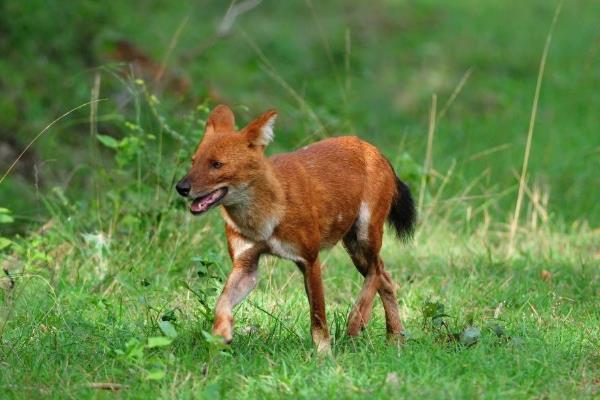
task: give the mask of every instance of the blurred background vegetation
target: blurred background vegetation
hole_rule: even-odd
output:
[[[165,191],[184,167],[200,135],[207,108],[223,102],[234,106],[240,125],[271,106],[280,109],[276,140],[269,152],[287,151],[323,136],[353,133],[381,147],[416,193],[422,173],[432,95],[438,95],[438,118],[433,147],[433,169],[427,173],[428,182],[444,187],[440,197],[454,204],[469,200],[468,206],[455,208],[462,218],[466,209],[473,218],[496,217],[498,221],[507,222],[513,210],[541,53],[556,4],[545,0],[501,1],[460,0],[448,2],[425,0],[333,1],[239,1],[234,3],[207,1],[144,1],[110,2],[39,0],[20,1],[6,0],[0,3],[0,168],[3,174],[29,142],[56,117],[97,97],[97,107],[84,106],[58,122],[35,142],[0,186],[0,205],[12,211],[15,222],[0,228],[12,234],[47,221],[49,212],[44,198],[50,193],[87,204],[92,195],[102,200],[100,181],[112,183],[126,163],[137,158],[138,184],[150,179],[142,170],[154,166]],[[600,220],[599,190],[600,136],[597,132],[600,88],[600,2],[593,0],[567,1],[555,30],[542,89],[529,170],[529,187],[556,220],[567,225],[585,222],[596,226]],[[154,158],[139,161],[158,147],[162,154],[178,154],[175,166]],[[120,161],[108,153],[119,147]],[[138,197],[141,207],[152,201]]]
[[[600,135],[597,131],[600,100],[600,0],[566,0],[554,29],[543,80],[520,221],[508,229],[514,210],[540,60],[558,2],[545,0],[353,0],[115,1],[1,0],[0,9],[0,398],[98,398],[97,390],[123,390],[123,397],[142,398],[347,398],[599,398],[600,207]],[[240,127],[271,106],[279,110],[275,139],[266,152],[289,151],[326,136],[354,133],[380,147],[423,206],[413,245],[385,240],[381,255],[399,288],[399,306],[409,342],[402,349],[386,345],[382,306],[377,302],[372,322],[357,343],[345,335],[346,317],[362,284],[340,245],[321,254],[335,358],[331,363],[312,356],[307,306],[300,273],[289,263],[265,256],[257,289],[236,311],[236,340],[227,350],[210,333],[215,298],[231,266],[218,211],[194,219],[172,187],[187,168],[210,109],[221,102],[233,106]],[[425,162],[433,98],[437,99],[430,169]],[[475,331],[480,344],[464,346],[462,334]]]

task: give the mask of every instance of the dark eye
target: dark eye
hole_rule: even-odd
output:
[[[214,160],[210,162],[210,164],[211,168],[218,169],[222,167],[223,165],[223,163],[219,161]]]

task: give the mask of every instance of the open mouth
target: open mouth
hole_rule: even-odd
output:
[[[228,189],[225,187],[216,190],[206,195],[195,198],[192,202],[190,206],[190,210],[192,214],[200,214],[205,212],[212,207],[218,204],[223,198],[227,193]]]

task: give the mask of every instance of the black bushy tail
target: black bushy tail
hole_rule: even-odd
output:
[[[390,211],[387,218],[388,222],[393,226],[399,238],[403,240],[411,238],[413,234],[417,216],[413,199],[409,187],[396,176],[395,178],[396,188],[396,192],[392,200]]]

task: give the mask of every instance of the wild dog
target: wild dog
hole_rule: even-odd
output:
[[[360,294],[348,317],[348,334],[355,337],[365,327],[370,317],[375,294],[379,293],[383,304],[388,334],[401,340],[403,329],[399,316],[394,284],[379,255],[382,244],[384,225],[386,218],[401,239],[411,235],[416,215],[409,188],[396,175],[391,165],[374,146],[353,136],[329,138],[292,152],[268,157],[264,155],[265,148],[274,138],[273,128],[277,115],[275,110],[268,111],[236,132],[234,115],[229,107],[220,104],[210,113],[204,135],[192,159],[191,169],[176,185],[177,193],[191,199],[190,212],[200,215],[219,204],[225,222],[228,251],[234,265],[216,304],[213,334],[222,336],[227,343],[231,342],[233,334],[233,308],[245,298],[257,284],[259,258],[263,254],[269,254],[293,261],[303,274],[310,309],[311,335],[318,351],[329,351],[330,341],[326,316],[319,250],[333,246],[341,240],[364,281]]]

